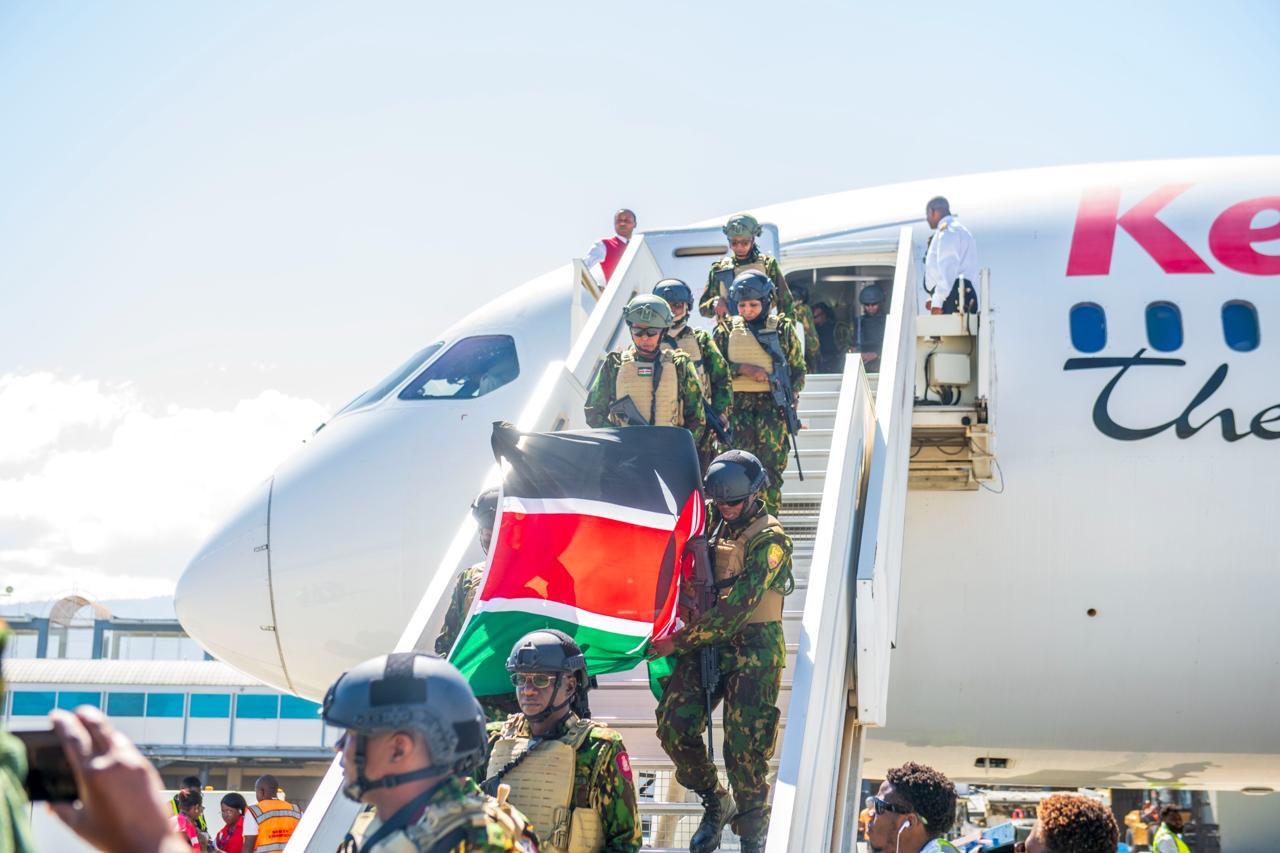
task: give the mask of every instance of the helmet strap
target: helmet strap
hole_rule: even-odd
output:
[[[525,714],[526,720],[539,723],[558,713],[571,705],[576,697],[576,693],[563,702],[550,704],[541,711],[536,714]],[[553,699],[562,684],[563,673],[557,671],[551,693]]]
[[[355,754],[356,778],[354,782],[345,786],[342,792],[350,799],[358,802],[370,791],[382,788],[390,788],[439,775],[452,773],[452,767],[437,765],[431,765],[404,773],[387,775],[372,781],[366,775],[367,749],[367,736],[362,733],[357,735]]]

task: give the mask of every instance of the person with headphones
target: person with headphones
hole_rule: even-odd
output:
[[[342,675],[327,691],[321,714],[325,724],[345,730],[335,748],[341,754],[345,797],[374,807],[376,814],[359,842],[349,834],[340,849],[344,853],[398,853],[402,851],[538,851],[537,841],[526,818],[515,808],[480,793],[467,776],[485,753],[484,715],[466,680],[450,663],[421,652],[406,652],[380,656],[359,664]]]
[[[441,631],[434,643],[435,653],[446,658],[460,635],[483,578],[486,562],[482,561],[462,570],[455,584]],[[476,497],[471,506],[471,513],[477,524],[480,548],[486,556],[489,552],[493,537],[498,506],[499,492],[498,488],[489,488]],[[507,693],[477,697],[489,720],[498,721],[519,710],[513,696]]]
[[[740,213],[731,217],[721,229],[729,241],[730,253],[714,263],[710,269],[706,286],[698,304],[699,313],[703,316],[721,321],[734,314],[732,296],[729,292],[730,285],[739,276],[748,272],[757,272],[772,281],[777,292],[777,311],[794,319],[792,295],[775,258],[759,250],[755,240],[763,233],[758,220],[750,213]]]
[[[642,838],[633,773],[621,734],[591,719],[588,698],[589,680],[582,650],[572,638],[559,630],[546,629],[529,632],[515,644],[506,663],[521,711],[501,723],[488,724],[488,775],[480,787],[491,794],[502,784],[510,785],[510,801],[529,816],[539,836],[541,850],[556,853],[634,853],[640,849]]]
[[[867,799],[866,806],[870,813],[866,835],[868,846],[877,853],[957,853],[959,849],[942,837],[954,824],[957,800],[954,785],[946,776],[930,767],[909,761],[901,767],[888,770],[877,794]]]

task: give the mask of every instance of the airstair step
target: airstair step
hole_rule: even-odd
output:
[[[834,428],[836,413],[835,404],[828,407],[824,405],[811,408],[801,408],[799,412],[800,419],[804,429],[812,429],[817,430],[821,429],[830,430]]]

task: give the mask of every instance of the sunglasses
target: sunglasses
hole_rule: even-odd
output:
[[[631,334],[635,337],[643,337],[647,338],[651,337],[655,337],[661,334],[663,330],[658,328],[638,327],[631,327]]]
[[[754,238],[731,238],[729,242],[731,246],[748,246],[752,244]]]
[[[519,688],[524,685],[530,685],[534,688],[540,690],[545,689],[553,683],[554,677],[550,675],[542,673],[513,673],[511,676],[511,681],[514,687]]]
[[[867,809],[873,811],[877,816],[886,812],[905,815],[913,813],[914,810],[909,806],[903,806],[892,804],[881,798],[873,795],[867,798],[864,805]]]
[[[727,507],[733,507],[741,505],[746,499],[746,497],[735,500],[721,500],[713,499],[713,503],[718,506]]]

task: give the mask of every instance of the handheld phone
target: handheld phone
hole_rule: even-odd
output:
[[[61,742],[53,730],[49,729],[11,732],[25,745],[28,768],[25,785],[28,797],[31,801],[72,802],[79,798],[77,782],[67,759]]]

